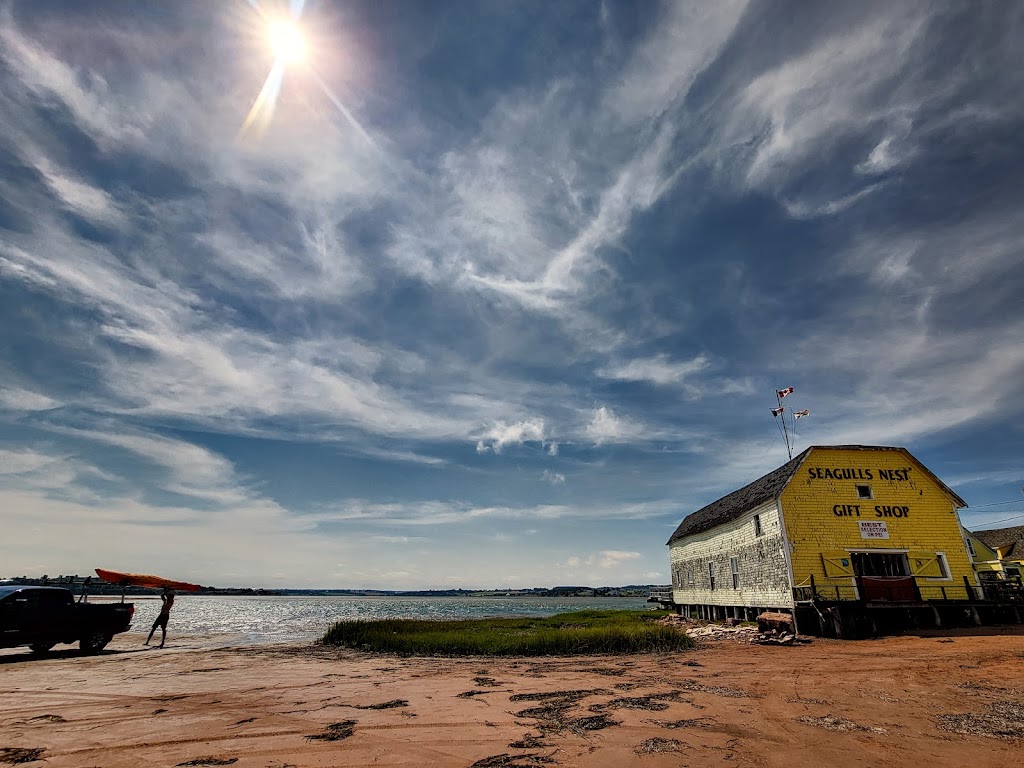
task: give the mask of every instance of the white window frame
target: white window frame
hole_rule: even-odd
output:
[[[977,558],[973,542],[970,536],[966,536],[965,539],[966,545],[972,560]]]
[[[944,575],[940,577],[925,577],[929,582],[944,581],[951,581],[952,577],[951,572],[946,554],[940,551],[941,552],[936,552],[936,558]]]
[[[732,588],[735,590],[739,589],[740,580],[739,569],[739,557],[730,557],[730,566],[732,578]]]
[[[687,584],[691,586],[694,585],[694,570],[692,566],[687,567]]]
[[[712,591],[714,591],[716,587],[716,569],[714,561],[709,561],[708,566],[708,570],[710,589]]]

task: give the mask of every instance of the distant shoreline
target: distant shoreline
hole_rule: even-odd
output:
[[[646,597],[657,585],[630,585],[621,587],[558,586],[550,588],[506,589],[398,590],[322,589],[272,589],[241,587],[222,588],[204,587],[193,595],[256,596],[290,596],[305,597],[326,596],[349,597],[423,597],[427,598],[448,597],[595,597],[624,598]],[[48,586],[68,588],[77,594],[83,590],[83,578],[76,576],[49,579],[21,577],[0,580],[0,584],[10,584],[28,586]],[[158,589],[129,586],[125,587],[94,580],[89,583],[87,592],[91,595],[121,595],[140,596],[160,594]]]

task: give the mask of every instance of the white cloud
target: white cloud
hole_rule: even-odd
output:
[[[877,106],[877,88],[902,70],[912,47],[926,28],[927,15],[914,8],[891,6],[885,19],[874,16],[867,22],[845,34],[828,37],[806,54],[787,60],[753,80],[743,91],[742,102],[750,111],[737,113],[736,118],[768,123],[768,137],[758,148],[747,175],[750,183],[761,187],[775,174],[816,152],[822,144],[854,126],[862,127],[876,121],[905,125],[908,113],[919,105],[923,94],[906,94],[906,101]]]
[[[843,211],[880,189],[884,184],[880,182],[860,189],[850,194],[821,202],[822,201],[809,202],[805,200],[780,200],[790,216],[797,219],[806,219],[834,215]]]
[[[672,362],[667,354],[660,354],[650,358],[638,358],[625,363],[603,367],[597,370],[598,375],[609,379],[631,381],[643,381],[662,386],[682,384],[686,378],[707,368],[710,363],[706,355],[699,355],[688,361]]]
[[[433,466],[441,466],[448,463],[446,460],[438,457],[426,455],[411,451],[378,449],[365,446],[360,448],[359,452],[364,455],[382,459],[388,461],[392,461],[426,465]]]
[[[332,562],[348,547],[344,541],[325,541],[271,502],[255,501],[219,510],[216,515],[198,513],[190,508],[151,506],[132,498],[111,497],[86,503],[62,499],[34,491],[0,488],[0,508],[18,511],[5,523],[10,540],[20,542],[19,548],[4,550],[3,567],[7,575],[26,573],[37,575],[41,571],[87,574],[98,564],[145,572],[174,567],[174,575],[203,583],[221,586],[258,583],[321,583],[327,562]],[[166,552],[188,552],[188,566],[166,560]],[[268,579],[266,573],[275,570],[288,574],[282,579]],[[89,535],[87,548],[82,546],[83,535],[102,530],[103,535]],[[42,524],[47,530],[44,539],[32,533]],[[260,562],[259,573],[253,570],[252,562]]]
[[[86,218],[99,223],[114,226],[124,223],[126,219],[114,200],[103,190],[51,168],[45,158],[40,158],[37,168],[43,176],[47,184],[68,209]]]
[[[329,523],[356,521],[372,525],[405,526],[427,526],[468,523],[475,520],[537,520],[588,519],[641,520],[677,513],[679,504],[677,499],[662,499],[646,502],[616,503],[543,504],[530,506],[501,505],[487,506],[458,501],[430,500],[384,503],[361,499],[346,499],[321,508],[302,517],[306,522]]]
[[[566,480],[564,473],[553,472],[549,470],[545,470],[542,474],[542,479],[554,485],[564,484]]]
[[[639,424],[623,417],[618,416],[612,409],[606,406],[600,406],[592,411],[592,416],[590,421],[583,430],[585,436],[599,445],[606,443],[629,442],[648,437],[643,427]]]
[[[747,5],[746,0],[725,0],[713,3],[679,1],[662,5],[662,16],[650,38],[642,45],[606,95],[607,105],[625,122],[631,125],[640,124],[659,117],[685,97],[697,76],[718,56],[721,48],[735,28]]]
[[[0,407],[14,411],[44,411],[59,407],[61,403],[49,397],[33,391],[17,388],[0,388]]]
[[[117,478],[78,457],[68,453],[56,453],[45,449],[19,448],[14,450],[0,449],[0,489],[8,488],[34,492],[51,493],[83,500],[96,499],[96,495],[80,483],[84,479],[116,480]]]
[[[603,568],[614,568],[627,561],[639,559],[642,557],[641,553],[633,551],[609,550],[605,550],[600,553],[600,559],[598,564]]]
[[[233,464],[224,457],[195,444],[182,440],[141,432],[111,431],[95,428],[65,428],[51,427],[51,431],[124,449],[165,470],[165,476],[156,484],[164,490],[224,505],[232,505],[252,500],[254,496],[236,474]]]
[[[0,475],[16,475],[36,473],[41,469],[56,462],[62,461],[63,459],[29,449],[21,449],[17,450],[0,450]]]
[[[529,443],[530,455],[570,453],[574,444],[648,444],[662,437],[678,450],[696,416],[613,399],[624,388],[580,380],[590,370],[603,379],[677,387],[687,396],[753,395],[777,363],[814,379],[825,369],[831,382],[805,401],[815,416],[800,423],[800,438],[820,442],[906,440],[1018,412],[1022,326],[1011,312],[993,326],[969,321],[1017,268],[1024,239],[1014,217],[995,210],[983,220],[952,216],[919,232],[863,226],[852,248],[823,258],[822,273],[872,285],[877,297],[825,309],[808,325],[793,325],[775,362],[732,360],[717,332],[701,342],[702,301],[692,302],[694,324],[639,294],[646,267],[664,255],[631,237],[638,220],[674,192],[706,171],[729,175],[731,192],[771,196],[794,218],[856,216],[924,152],[929,130],[950,137],[968,123],[996,119],[1019,106],[1012,96],[941,110],[971,66],[951,69],[950,77],[921,76],[932,9],[895,5],[873,10],[866,23],[834,23],[828,34],[802,36],[796,52],[731,45],[743,4],[668,3],[646,39],[605,54],[594,75],[565,71],[500,94],[456,131],[432,132],[411,107],[393,139],[380,132],[373,150],[307,95],[286,102],[261,142],[234,144],[234,133],[253,93],[243,56],[225,76],[195,79],[195,71],[163,70],[176,40],[123,17],[81,28],[57,19],[19,29],[9,8],[0,21],[0,59],[10,75],[0,95],[0,134],[35,181],[0,179],[0,197],[28,226],[7,231],[0,247],[0,274],[36,313],[36,296],[65,324],[35,340],[41,354],[88,367],[90,386],[76,391],[15,376],[0,397],[12,423],[91,423],[61,435],[126,452],[147,471],[129,479],[103,475],[126,490],[108,500],[118,514],[198,526],[205,511],[147,507],[136,499],[155,489],[179,493],[242,527],[249,516],[285,532],[289,546],[308,546],[305,534],[318,526],[372,529],[382,547],[417,539],[392,535],[395,527],[515,521],[545,534],[542,521],[681,517],[680,500],[735,488],[736,476],[778,459],[778,448],[734,438],[735,422],[719,409],[696,446],[711,468],[656,501],[555,504],[497,503],[467,482],[465,499],[348,499],[312,512],[278,508],[225,455],[145,429],[150,423],[250,436],[345,442],[343,453],[464,472],[430,453],[459,443],[486,454]],[[73,453],[50,445],[0,454],[4,487],[35,510],[49,497],[75,497],[78,520],[108,520],[101,504],[84,504],[103,471]],[[379,580],[438,578],[428,562],[374,566],[326,553],[315,566]],[[575,566],[605,570],[636,561],[589,542]],[[84,239],[68,221],[67,212],[118,229],[118,242]],[[102,169],[128,157],[148,176],[135,186],[129,174],[104,190]],[[738,334],[753,342],[765,338],[742,323],[758,318],[742,300],[734,306]],[[684,338],[710,350],[689,361],[660,351]],[[573,469],[575,494],[588,471],[616,472],[623,453],[608,449],[607,466]],[[82,164],[64,134],[78,128],[96,145]],[[679,274],[721,255],[679,252]],[[838,158],[848,165],[819,184],[804,177]],[[42,112],[60,112],[71,124],[56,130]],[[541,481],[564,487],[565,474],[546,470]],[[811,268],[793,278],[812,282],[821,276]],[[155,540],[136,525],[118,531]],[[856,146],[840,156],[834,149],[852,137]],[[690,94],[703,72],[710,86]],[[521,476],[536,483],[539,466]]]
[[[499,421],[487,431],[483,439],[478,441],[476,451],[482,453],[489,449],[498,454],[506,447],[513,444],[520,445],[526,442],[543,442],[545,425],[542,419],[533,418],[510,424]]]
[[[575,556],[568,558],[564,565],[575,568],[582,567],[595,567],[603,569],[611,569],[620,567],[624,563],[643,558],[641,552],[616,550],[604,550],[583,557]]]

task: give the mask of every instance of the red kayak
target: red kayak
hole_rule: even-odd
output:
[[[103,580],[113,584],[157,588],[168,588],[181,591],[194,592],[203,589],[200,585],[176,581],[153,575],[125,573],[96,568],[96,573]]]

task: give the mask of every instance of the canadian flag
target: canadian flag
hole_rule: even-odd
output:
[[[794,387],[788,387],[784,389],[777,390],[777,396],[781,399],[794,392]]]
[[[781,408],[772,408],[770,409],[774,417],[777,417],[784,412],[785,408],[779,407]]]
[[[809,416],[810,412],[809,409],[805,409],[805,410],[793,412],[794,417],[798,419],[805,416]]]

